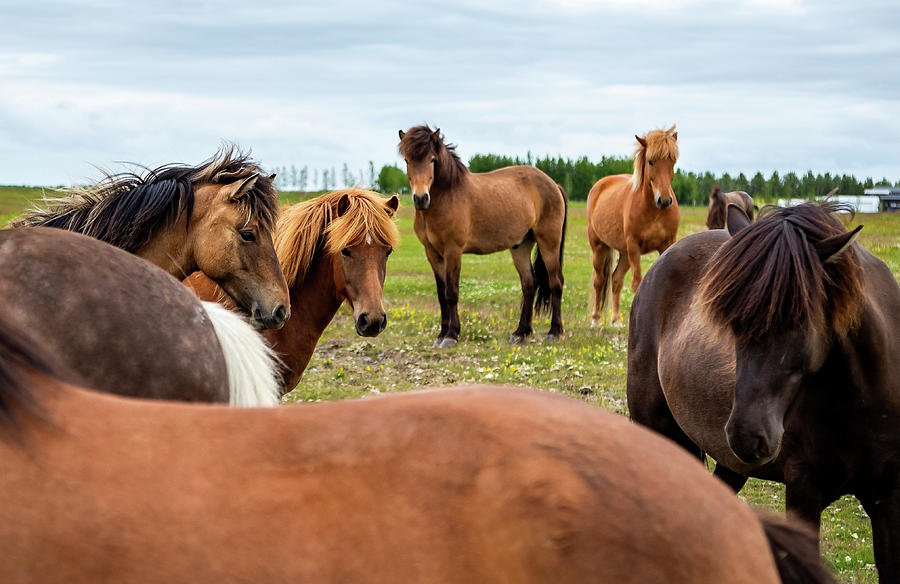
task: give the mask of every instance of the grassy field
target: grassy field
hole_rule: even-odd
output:
[[[520,294],[518,279],[508,253],[485,256],[464,256],[460,289],[461,338],[458,348],[437,350],[431,345],[439,330],[439,315],[433,277],[412,228],[413,208],[406,198],[397,217],[403,241],[389,260],[384,294],[389,326],[379,337],[370,340],[356,336],[349,310],[343,309],[327,329],[300,384],[285,398],[289,403],[338,399],[413,389],[482,382],[522,385],[565,394],[622,415],[627,415],[625,400],[626,330],[621,328],[590,329],[588,317],[589,287],[591,275],[590,253],[586,238],[586,216],[584,203],[571,204],[564,270],[566,283],[563,301],[564,337],[551,344],[540,340],[550,325],[547,317],[535,321],[536,337],[520,346],[509,346],[506,339],[517,323]],[[823,513],[823,552],[841,582],[877,582],[868,520],[857,500],[845,496]],[[860,242],[888,263],[895,276],[900,275],[900,214],[859,215],[853,224],[864,223]],[[753,504],[784,511],[784,486],[753,479],[740,495]],[[4,223],[21,209],[29,199],[40,195],[40,190],[0,187],[0,222]],[[682,208],[681,237],[704,229],[705,209]],[[626,288],[622,296],[626,321],[633,294]],[[643,257],[645,273],[657,254]],[[297,194],[285,197],[296,201]]]

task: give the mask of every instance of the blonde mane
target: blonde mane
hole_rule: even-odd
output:
[[[664,159],[671,159],[674,163],[678,158],[677,134],[674,125],[667,130],[659,129],[648,132],[642,139],[646,142],[646,147],[639,143],[634,155],[634,167],[631,182],[634,189],[638,189],[643,182],[643,169],[647,160],[652,161]]]
[[[316,253],[321,248],[327,253],[337,253],[342,249],[362,244],[368,236],[375,242],[392,247],[399,244],[399,232],[393,220],[394,211],[386,205],[387,200],[374,192],[356,188],[351,188],[327,193],[308,201],[298,203],[286,209],[281,213],[275,229],[274,244],[289,288],[304,279]],[[350,204],[342,214],[338,216],[338,205],[345,194]]]

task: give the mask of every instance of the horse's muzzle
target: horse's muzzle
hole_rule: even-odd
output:
[[[426,193],[422,195],[418,195],[414,194],[412,196],[414,208],[417,210],[424,210],[428,208],[430,204],[430,193]]]
[[[252,314],[251,323],[253,327],[260,330],[267,329],[280,329],[290,317],[290,311],[283,305],[279,305],[268,315],[264,315],[259,307],[254,308]]]
[[[743,463],[763,465],[773,460],[780,454],[783,428],[776,429],[772,428],[768,429],[761,427],[753,429],[742,425],[732,425],[729,421],[726,425],[726,440],[731,450]]]
[[[659,209],[663,210],[669,207],[673,203],[673,198],[664,199],[661,197],[656,197],[656,204]]]
[[[356,330],[358,335],[366,337],[373,337],[378,335],[386,328],[387,322],[387,317],[385,313],[381,313],[380,317],[377,315],[370,317],[369,313],[361,313],[356,321]]]

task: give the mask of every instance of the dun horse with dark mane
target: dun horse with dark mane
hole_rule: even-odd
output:
[[[261,176],[261,168],[247,156],[231,146],[222,149],[211,159],[198,166],[170,164],[148,171],[142,176],[132,173],[112,174],[93,186],[65,190],[66,197],[47,201],[47,209],[35,209],[13,223],[13,227],[32,226],[54,227],[82,233],[126,250],[160,267],[179,280],[199,269],[219,284],[250,317],[256,328],[279,328],[289,319],[287,288],[276,257],[271,235],[279,209],[272,177]]]
[[[0,581],[78,584],[100,582],[282,583],[287,582],[571,582],[767,584],[782,582],[832,582],[817,556],[813,537],[782,519],[754,513],[677,446],[613,414],[569,398],[532,391],[482,387],[424,392],[263,410],[245,410],[121,399],[58,382],[52,364],[23,331],[12,328],[0,309],[0,550]]]
[[[400,239],[393,218],[400,202],[395,195],[386,200],[373,192],[359,189],[347,189],[325,194],[308,201],[298,203],[283,211],[276,226],[274,242],[290,292],[291,310],[294,315],[283,328],[276,331],[265,331],[264,335],[279,356],[283,366],[281,380],[282,393],[291,391],[299,381],[324,330],[332,320],[343,302],[348,302],[353,312],[356,331],[359,335],[371,337],[380,334],[387,325],[387,317],[382,304],[382,297],[387,258]],[[208,277],[198,272],[184,281],[202,299],[224,301],[221,291]]]
[[[641,281],[640,256],[655,251],[662,253],[675,241],[680,217],[677,203],[671,184],[678,155],[677,139],[678,135],[673,126],[667,130],[653,130],[643,137],[635,136],[639,145],[634,154],[634,174],[611,175],[600,179],[590,190],[587,201],[588,225],[588,238],[593,254],[593,304],[591,316],[592,326],[600,326],[611,295],[612,299],[612,324],[621,324],[620,297],[626,274],[630,267],[632,274],[631,290],[636,291]],[[618,262],[613,271],[613,261],[618,251]]]
[[[441,312],[441,327],[435,345],[442,347],[456,346],[460,332],[458,302],[462,253],[487,254],[509,249],[521,282],[522,300],[519,324],[510,337],[510,342],[519,343],[532,334],[533,308],[551,311],[551,324],[547,337],[553,339],[562,334],[561,301],[563,286],[562,266],[567,214],[567,198],[562,188],[540,170],[530,166],[507,167],[486,173],[471,173],[455,153],[455,146],[445,144],[438,129],[433,131],[424,125],[400,132],[399,152],[405,159],[416,213],[414,227],[434,273]],[[536,243],[538,250],[532,265],[532,251]]]
[[[787,512],[818,526],[822,510],[843,494],[855,494],[871,519],[876,562],[882,582],[900,582],[900,398],[900,286],[885,264],[853,241],[860,227],[848,233],[833,214],[841,206],[808,203],[792,208],[764,208],[753,225],[735,206],[728,206],[728,231],[718,230],[700,232],[680,240],[654,263],[633,302],[629,330],[627,393],[631,418],[664,434],[702,458],[704,452],[716,459],[716,474],[738,491],[749,476],[785,482]]]

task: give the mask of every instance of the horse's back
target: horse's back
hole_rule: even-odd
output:
[[[18,324],[27,330],[69,369],[72,382],[109,392],[149,397],[211,401],[228,400],[228,389],[224,360],[213,329],[203,308],[192,294],[164,271],[124,251],[89,237],[57,229],[36,227],[0,231],[0,301]]]
[[[15,562],[3,562],[0,573],[13,578],[29,568],[40,581],[90,581],[98,576],[135,581],[454,581],[778,582],[763,531],[752,511],[677,447],[617,416],[570,399],[537,392],[481,387],[404,394],[267,411],[187,407],[175,404],[130,402],[84,392],[53,392],[48,402],[52,419],[64,432],[29,427],[29,437],[40,444],[40,465],[29,464],[0,443],[0,457],[6,470],[0,480],[7,515],[0,532],[3,547]]]

